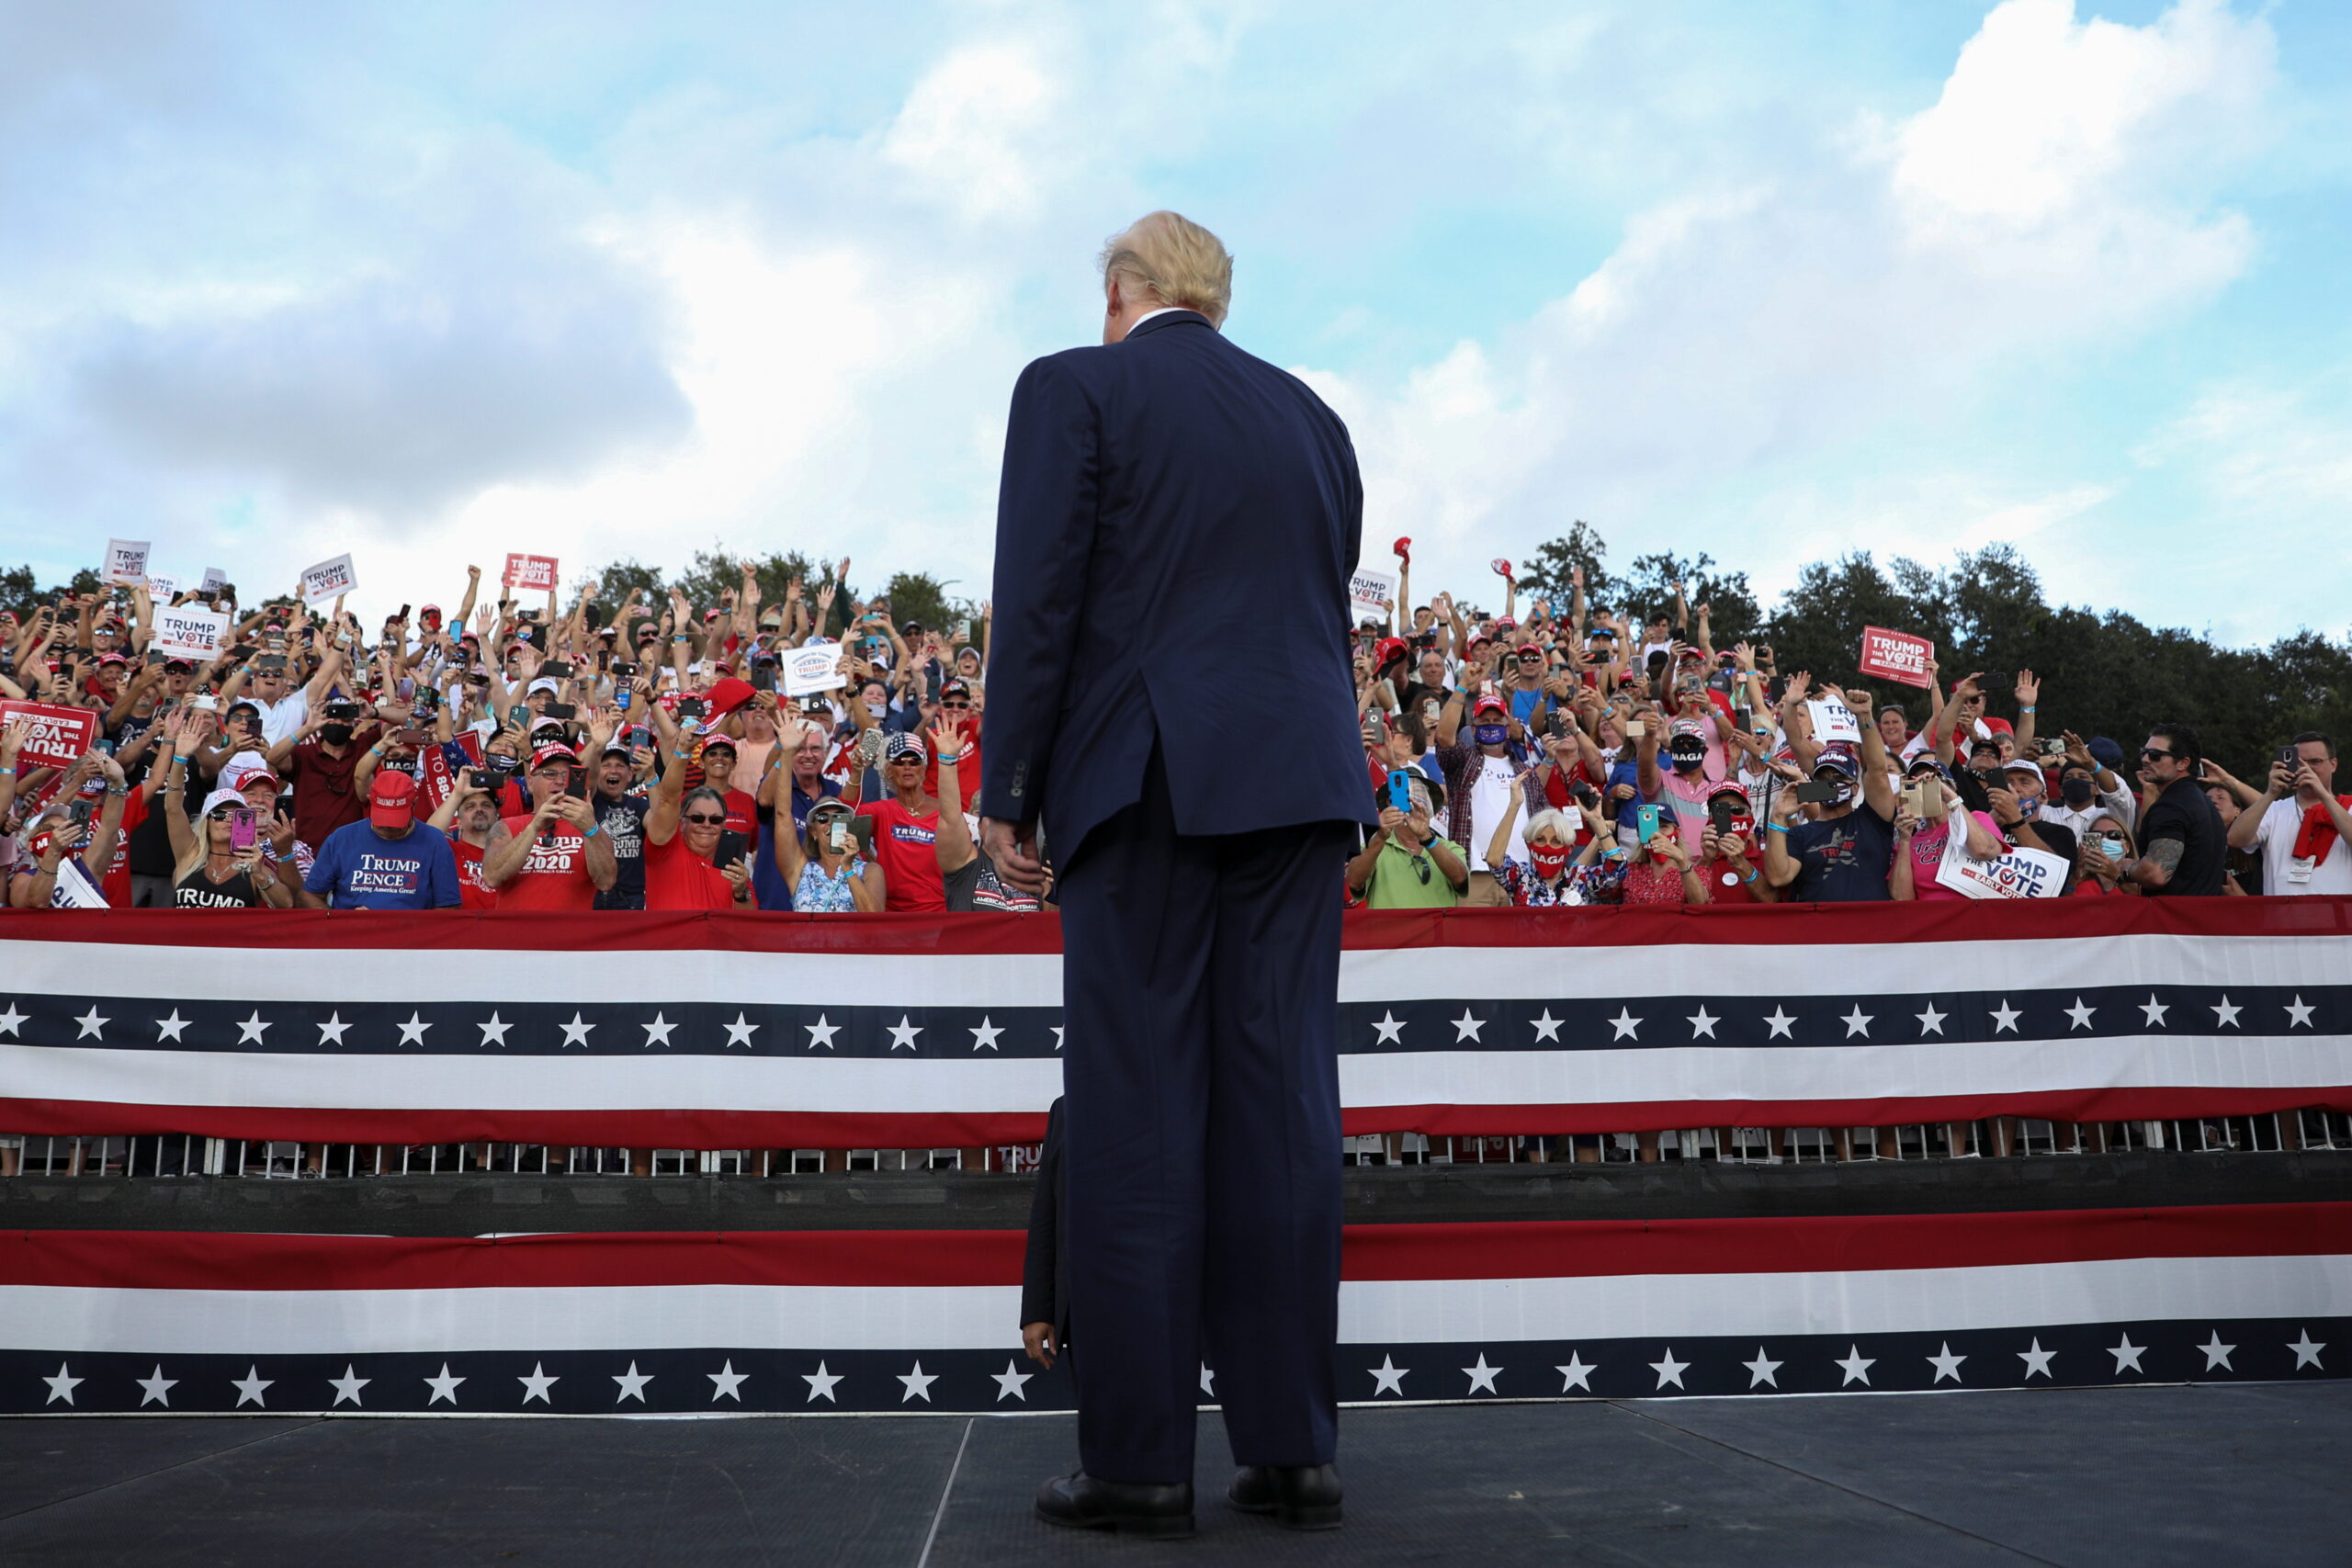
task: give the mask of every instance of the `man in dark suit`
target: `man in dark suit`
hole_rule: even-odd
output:
[[[1065,1213],[1081,1469],[1040,1489],[1038,1512],[1053,1522],[1176,1535],[1191,1531],[1195,1405],[1204,1389],[1222,1404],[1237,1465],[1231,1501],[1306,1529],[1338,1524],[1335,1348],[1340,1231],[1336,996],[1343,863],[1370,811],[1349,661],[1348,584],[1361,542],[1362,486],[1346,427],[1304,384],[1223,337],[1232,262],[1216,236],[1171,212],[1146,217],[1105,247],[1105,344],[1044,357],[1025,368],[1012,400],[1001,491],[983,805],[983,843],[1004,881],[1040,886],[1039,823],[1058,874],[1065,959]],[[1236,755],[1227,705],[1244,695],[1277,726],[1271,745]]]

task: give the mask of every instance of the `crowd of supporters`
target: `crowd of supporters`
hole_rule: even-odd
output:
[[[10,907],[792,910],[828,914],[1036,910],[1041,901],[1000,884],[977,832],[988,639],[986,615],[957,629],[894,621],[888,601],[849,602],[838,577],[767,604],[752,575],[713,604],[606,603],[591,582],[570,606],[481,599],[478,570],[453,612],[407,607],[371,628],[344,608],[220,599],[234,629],[209,660],[166,659],[152,649],[155,604],[135,585],[0,614],[0,697],[89,713],[96,741],[75,760],[28,761],[35,715],[0,720],[0,864]],[[1713,645],[1707,605],[1589,606],[1579,584],[1569,605],[1485,615],[1439,596],[1354,634],[1367,783],[1381,820],[1347,867],[1345,897],[1369,908],[1928,899],[1969,897],[1972,865],[2005,887],[2063,897],[2352,894],[2351,829],[2328,736],[2282,736],[2265,777],[2233,777],[2178,724],[2120,739],[2038,732],[2033,673],[1944,675],[1929,660],[1926,690],[1777,668],[1770,647]],[[837,685],[793,698],[779,675],[788,656],[827,645]]]

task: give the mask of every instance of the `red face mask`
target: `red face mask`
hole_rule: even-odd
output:
[[[1564,873],[1572,852],[1567,848],[1539,845],[1530,845],[1531,860],[1538,874],[1547,881],[1556,878]]]

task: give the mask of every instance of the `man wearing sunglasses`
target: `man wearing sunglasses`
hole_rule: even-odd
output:
[[[1347,867],[1346,881],[1350,893],[1361,896],[1366,908],[1375,909],[1451,908],[1460,904],[1470,879],[1469,863],[1457,844],[1435,831],[1432,822],[1439,791],[1417,767],[1402,770],[1408,781],[1410,813],[1396,810],[1384,790],[1378,797],[1379,825]]]
[[[2165,723],[2154,726],[2142,750],[2139,776],[2147,793],[2138,829],[2143,853],[2125,872],[2145,896],[2219,896],[2224,892],[2226,849],[2223,827],[2199,780],[2201,751],[2196,732],[2187,725]]]

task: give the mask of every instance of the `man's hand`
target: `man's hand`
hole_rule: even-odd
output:
[[[1051,1324],[1041,1321],[1023,1325],[1022,1331],[1024,1352],[1029,1359],[1049,1371],[1055,1363],[1057,1351],[1055,1331]]]
[[[2023,815],[2017,795],[2007,788],[1993,787],[1986,790],[1987,798],[1996,822],[2005,829],[2014,827],[2023,820]]]
[[[596,821],[594,811],[586,799],[566,795],[554,797],[551,803],[554,808],[552,815],[583,832]]]
[[[2018,671],[2014,692],[2015,697],[2020,707],[2032,707],[2038,704],[2039,682],[2031,670],[2021,669]]]
[[[1046,870],[1036,850],[1035,823],[1021,825],[991,818],[982,818],[982,846],[1001,881],[1022,892],[1042,897],[1046,886]]]

